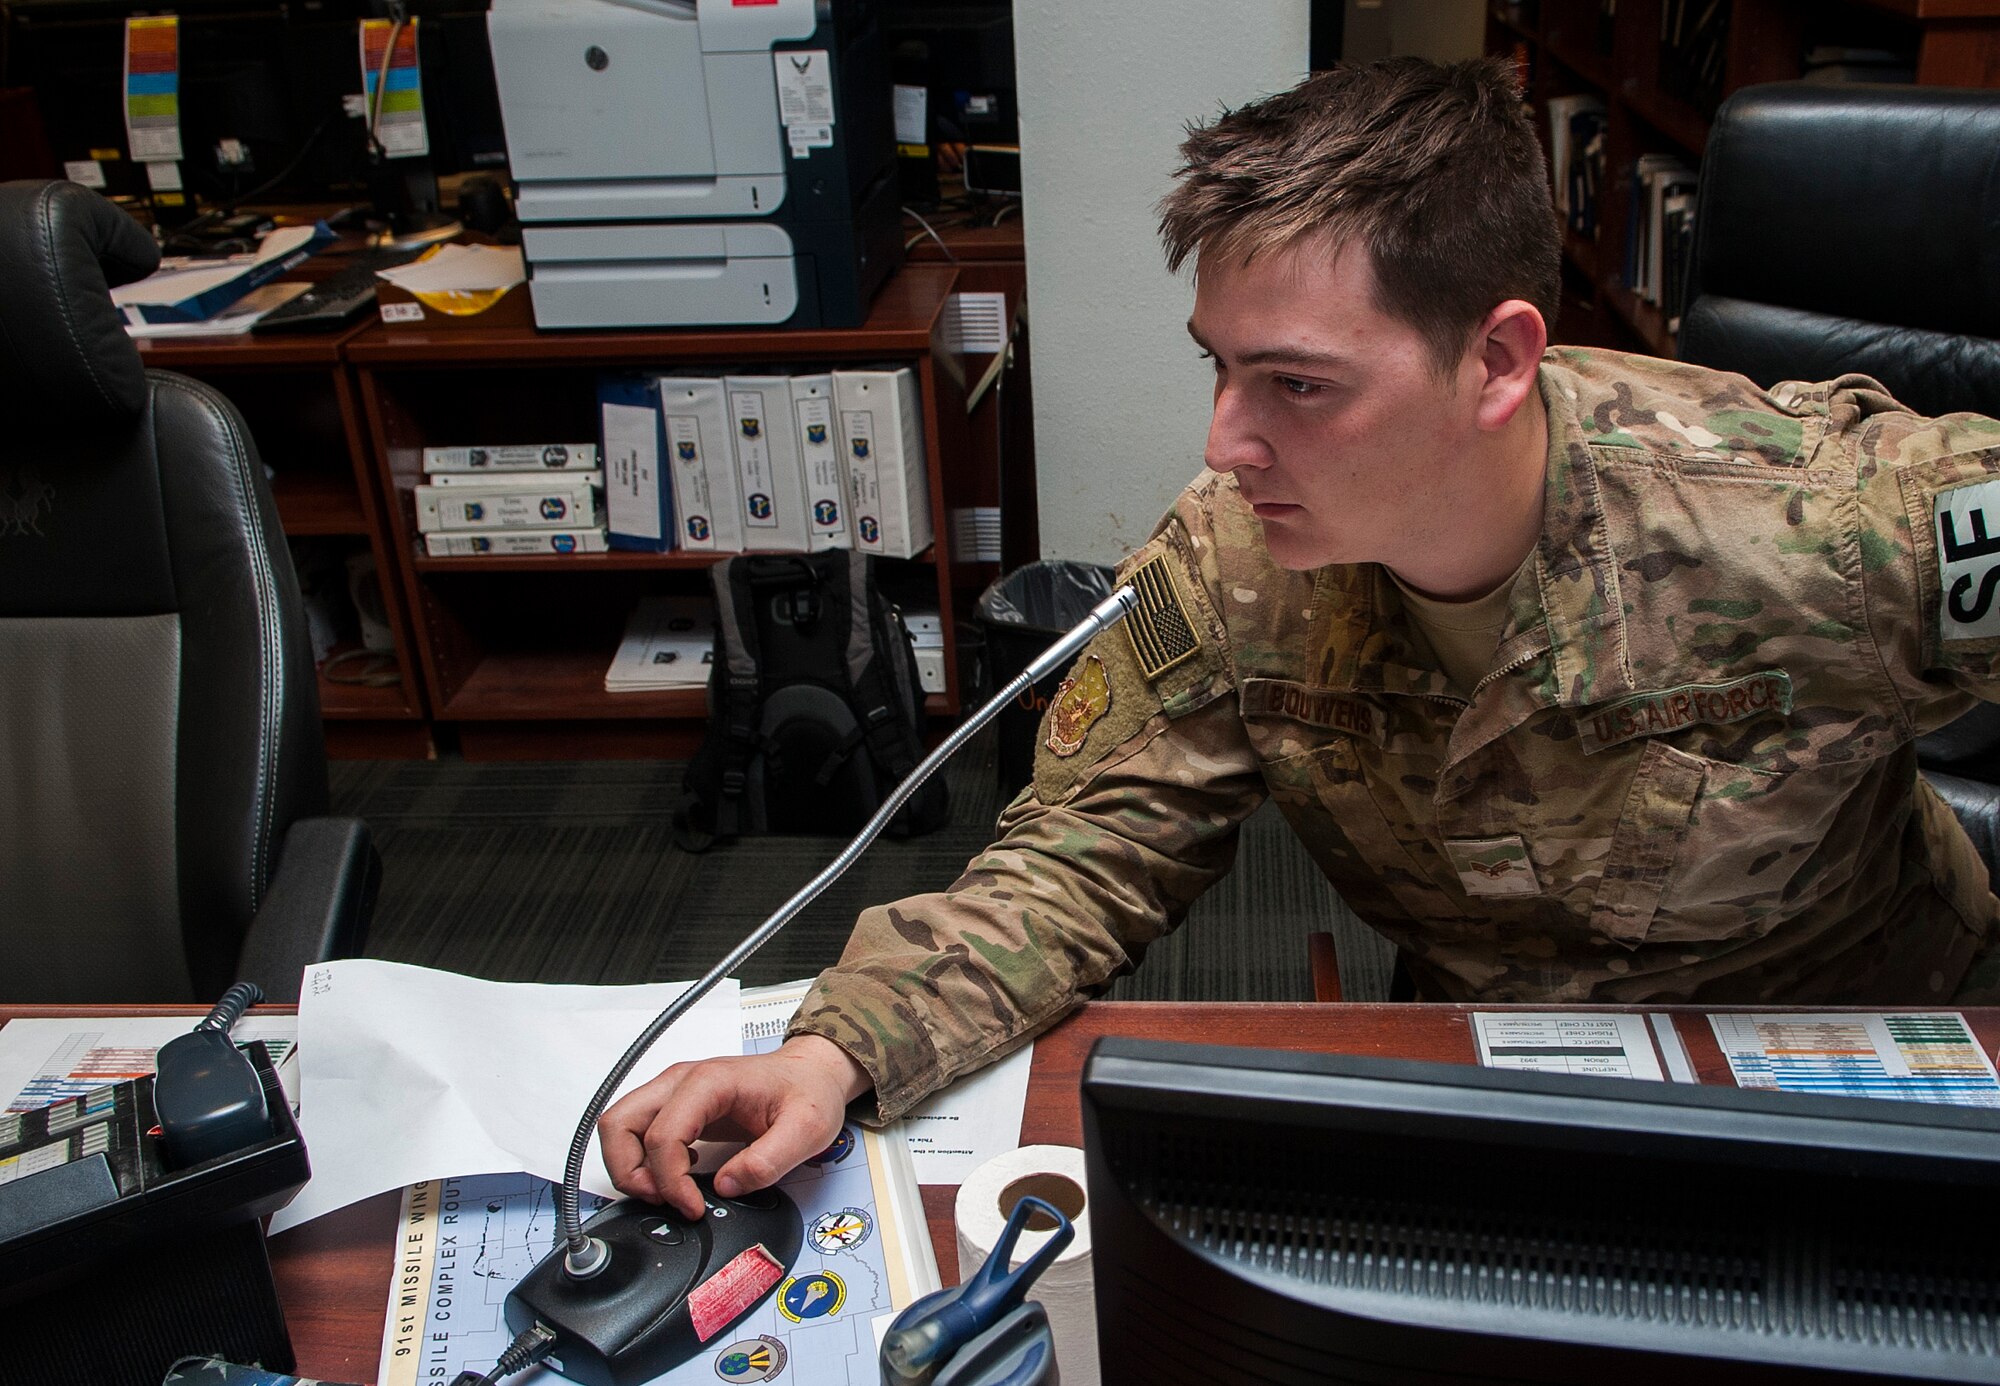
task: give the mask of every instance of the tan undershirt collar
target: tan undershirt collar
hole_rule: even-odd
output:
[[[1443,601],[1417,592],[1388,569],[1413,624],[1425,635],[1455,691],[1467,697],[1490,669],[1492,658],[1508,620],[1512,588],[1534,557],[1532,548],[1515,573],[1486,595],[1467,601]]]

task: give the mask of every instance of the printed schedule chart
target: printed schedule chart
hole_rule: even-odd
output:
[[[1961,1015],[1954,1012],[1851,1014],[1745,1014],[1709,1016],[1711,1026],[1739,1087],[1920,1101],[2000,1108],[2000,1079]]]

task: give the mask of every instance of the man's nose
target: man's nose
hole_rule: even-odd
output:
[[[1271,455],[1240,392],[1225,384],[1216,390],[1212,416],[1204,453],[1204,463],[1209,469],[1226,474],[1239,468],[1269,466]]]

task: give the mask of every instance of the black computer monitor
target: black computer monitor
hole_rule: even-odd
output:
[[[1589,1383],[1596,1385],[2000,1380],[2000,1112],[1967,1108],[1491,1070],[1464,1066],[1105,1039],[1094,1047],[1081,1084],[1100,1352],[1106,1383]]]

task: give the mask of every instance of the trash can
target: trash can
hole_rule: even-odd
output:
[[[988,658],[995,689],[1001,688],[1024,671],[1032,660],[1088,615],[1091,609],[1111,593],[1115,571],[1110,567],[1066,560],[1041,560],[1008,573],[987,587],[976,603],[976,617],[986,633]],[[1012,701],[997,718],[997,763],[1001,791],[1010,797],[1031,780],[1039,724],[1066,671],[1053,672]]]

